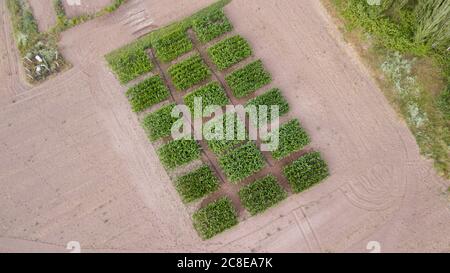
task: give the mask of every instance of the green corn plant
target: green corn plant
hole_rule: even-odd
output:
[[[419,0],[415,10],[416,15],[418,19],[418,25],[415,37],[415,42],[419,44],[426,44],[438,48],[446,48],[450,46],[450,0]]]

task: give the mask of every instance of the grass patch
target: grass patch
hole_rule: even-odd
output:
[[[159,158],[162,163],[165,167],[169,169],[173,169],[180,166],[188,163],[196,159],[200,158],[200,149],[198,144],[195,140],[191,140],[179,139],[170,142],[158,149]]]
[[[204,165],[198,169],[181,177],[177,179],[176,184],[176,188],[182,199],[184,203],[189,203],[197,200],[215,191],[219,188],[219,180],[208,165]]]
[[[260,213],[275,205],[283,200],[287,197],[287,193],[284,190],[278,183],[276,179],[273,175],[269,175],[250,184],[244,187],[239,191],[239,195],[241,202],[246,209],[253,215]]]
[[[201,81],[205,80],[211,76],[211,72],[198,54],[196,54],[189,58],[171,66],[168,70],[170,76],[176,88],[180,91],[186,90],[196,84],[200,83]]]
[[[168,88],[165,85],[159,75],[155,75],[143,81],[128,89],[126,93],[131,105],[134,112],[140,112],[154,105],[167,99],[170,95]]]
[[[278,88],[274,88],[250,100],[245,106],[246,107],[255,106],[257,115],[250,115],[250,119],[253,125],[259,127],[262,125],[269,123],[275,119],[289,112],[290,108],[288,103]],[[263,111],[261,111],[260,106],[267,106],[267,115],[263,115]],[[271,106],[278,106],[278,114],[272,112]]]
[[[155,50],[155,54],[157,58],[163,62],[169,62],[175,59],[183,54],[192,50],[193,49],[193,45],[187,34],[186,30],[181,28],[174,31],[154,41],[153,42],[153,47]]]
[[[237,183],[261,170],[265,166],[265,162],[263,156],[256,146],[253,142],[249,142],[243,145],[228,153],[219,158],[219,164],[224,172],[228,178],[232,183]]]
[[[242,68],[237,70],[226,76],[226,82],[230,87],[234,96],[237,98],[241,98],[246,96],[252,93],[258,89],[271,82],[271,78],[270,74],[266,71],[263,65],[261,60],[259,60],[249,64]]]
[[[200,41],[204,43],[208,42],[218,37],[227,32],[231,31],[233,28],[231,24],[221,9],[216,9],[209,12],[196,17],[192,23],[193,28],[197,35]]]
[[[185,96],[184,99],[185,104],[188,106],[192,113],[194,113],[194,98],[201,98],[202,102],[203,110],[207,107],[216,105],[220,107],[220,106],[224,106],[230,103],[230,101],[221,85],[217,82],[213,82],[201,87]],[[201,113],[205,115],[209,115],[211,113]]]
[[[204,239],[208,239],[234,226],[238,223],[236,211],[231,202],[228,198],[225,197],[209,204],[205,207],[201,209],[194,213],[193,218],[193,224],[199,235]]]
[[[248,57],[252,55],[252,50],[249,44],[245,39],[238,35],[237,35],[219,42],[211,47],[207,50],[210,57],[219,70],[223,70],[228,68],[235,64],[236,64]]]
[[[178,119],[177,117],[172,117],[171,113],[176,104],[173,103],[166,105],[154,112],[147,115],[143,120],[142,126],[146,132],[148,137],[152,142],[171,135],[171,129],[173,125]]]
[[[320,182],[329,176],[329,173],[327,165],[321,157],[320,152],[312,152],[301,157],[283,169],[284,176],[286,177],[294,193],[298,193],[303,191],[307,189]]]
[[[247,139],[245,125],[239,118],[236,113],[229,113],[221,116],[216,117],[209,121],[204,125],[204,130],[203,134],[205,139],[208,146],[216,155],[220,155],[241,143]],[[234,125],[233,131],[227,131],[227,124]]]
[[[274,147],[271,147],[272,152],[271,153],[276,160],[280,160],[286,157],[295,152],[299,151],[311,142],[310,138],[306,132],[301,126],[300,122],[296,119],[294,119],[280,126],[276,131],[269,134],[264,138],[264,142],[270,145],[270,141],[273,137],[273,134],[278,133],[279,139],[278,145]]]

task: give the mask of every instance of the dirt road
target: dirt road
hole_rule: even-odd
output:
[[[190,14],[213,1],[153,0],[149,1],[131,1],[112,16],[99,18],[63,33],[61,51],[75,67],[36,88],[14,95],[15,103],[3,103],[0,109],[0,183],[3,189],[0,193],[0,210],[0,251],[66,251],[67,241],[79,241],[83,251],[250,251],[327,252],[350,251],[367,252],[368,241],[380,241],[382,251],[450,251],[450,202],[447,192],[448,182],[437,177],[431,165],[420,156],[413,137],[404,123],[398,118],[352,50],[344,42],[319,1],[265,0],[235,0],[224,9],[238,32],[247,38],[274,78],[273,86],[280,87],[294,110],[289,114],[300,119],[313,140],[312,146],[321,151],[331,170],[331,177],[324,183],[303,194],[293,196],[274,209],[241,223],[235,228],[205,242],[199,239],[192,227],[188,209],[183,205],[123,95],[125,88],[120,86],[106,66],[102,55],[138,37],[136,29],[125,23],[138,6],[153,24],[152,28],[164,25]],[[11,76],[2,72],[7,63],[2,61],[1,80],[8,80]],[[13,96],[14,92],[5,89],[0,96]]]

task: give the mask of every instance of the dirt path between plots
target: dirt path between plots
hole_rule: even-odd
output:
[[[39,30],[40,32],[44,32],[48,30],[53,26],[56,24],[56,15],[55,11],[53,7],[53,0],[28,0],[29,3],[32,9],[33,13],[34,16],[37,21]]]
[[[138,117],[132,113],[124,94],[126,88],[120,85],[106,66],[103,55],[137,38],[136,29],[125,23],[136,3],[156,25],[164,25],[188,15],[212,1],[165,0],[132,1],[112,15],[89,22],[63,33],[60,45],[63,55],[74,65],[72,69],[19,96],[16,103],[3,106],[0,110],[0,183],[5,190],[0,193],[1,207],[10,209],[0,211],[0,251],[11,251],[15,249],[64,251],[68,241],[77,240],[85,251],[272,251],[309,252],[350,251],[367,252],[368,241],[380,241],[382,251],[450,251],[450,244],[448,182],[437,177],[430,163],[421,158],[414,139],[404,123],[399,119],[354,53],[345,43],[318,1],[312,0],[234,0],[224,9],[235,27],[235,32],[248,39],[257,58],[261,58],[274,80],[271,86],[280,88],[291,106],[290,117],[298,117],[313,140],[310,147],[321,152],[330,167],[331,177],[325,182],[302,194],[291,196],[279,206],[259,216],[247,219],[234,228],[208,241],[201,241],[193,230],[189,208],[183,205],[168,176],[158,161],[155,151],[140,126]],[[12,76],[1,74],[2,79],[7,80]]]

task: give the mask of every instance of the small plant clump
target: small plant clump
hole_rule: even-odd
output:
[[[176,107],[174,103],[170,104],[166,105],[154,112],[147,115],[144,119],[142,125],[147,134],[148,137],[152,142],[171,135],[171,131],[173,124],[179,119],[171,116],[171,114],[174,107]]]
[[[173,82],[175,86],[179,91],[183,91],[204,80],[211,76],[211,72],[205,64],[199,55],[200,54],[196,54],[189,58],[171,66],[168,71]]]
[[[244,187],[239,191],[239,195],[241,202],[245,208],[249,211],[251,215],[255,215],[264,211],[280,202],[286,198],[287,194],[284,190],[278,183],[276,178],[272,175],[269,175],[261,179],[257,180],[250,184]]]
[[[170,95],[168,88],[165,85],[159,75],[155,75],[137,84],[129,89],[126,93],[131,105],[134,112],[140,112],[154,105],[167,99]]]
[[[247,65],[242,68],[237,70],[226,76],[226,82],[230,87],[234,96],[237,98],[241,98],[246,96],[252,93],[258,89],[271,82],[271,78],[270,74],[266,71],[260,59]]]
[[[237,215],[236,211],[230,199],[223,197],[201,209],[194,213],[193,218],[193,224],[195,228],[199,234],[203,239],[208,239],[238,224]]]
[[[208,165],[203,165],[202,167],[177,179],[176,183],[176,188],[182,199],[184,203],[189,203],[197,200],[217,190],[219,186],[219,181],[217,177]]]
[[[223,70],[228,68],[235,64],[236,64],[248,57],[252,54],[252,50],[249,44],[245,39],[238,35],[226,39],[208,48],[208,53],[210,57],[219,70]]]
[[[186,29],[181,28],[172,32],[153,41],[152,45],[155,50],[155,54],[158,59],[163,62],[169,62],[175,59],[183,54],[192,50],[193,49],[193,45],[187,34]]]
[[[184,102],[189,108],[192,114],[194,111],[194,98],[202,98],[202,103],[203,109],[209,106],[213,106],[215,105],[220,106],[224,106],[230,103],[230,101],[226,94],[224,90],[218,82],[212,82],[190,93],[184,97]],[[203,113],[207,115],[211,113]]]
[[[287,179],[292,188],[294,193],[298,193],[303,191],[307,189],[320,182],[329,176],[329,171],[326,163],[321,157],[320,152],[312,152],[301,157],[283,169],[284,175]]]
[[[280,160],[286,157],[295,152],[299,151],[311,142],[310,138],[306,132],[302,127],[298,119],[294,119],[282,125],[275,131],[269,134],[265,137],[263,141],[269,145],[276,142],[270,141],[274,135],[272,134],[278,134],[279,140],[276,147],[271,147],[272,152],[271,153],[276,160]]]
[[[233,28],[231,24],[221,9],[216,9],[204,15],[198,17],[193,20],[193,28],[202,43],[208,42],[218,37],[227,32],[231,31]]]
[[[171,169],[181,166],[190,162],[200,157],[200,151],[198,143],[194,140],[178,139],[179,140],[174,140],[166,144],[160,148],[158,150],[159,159],[166,168]]]
[[[255,106],[257,115],[250,115],[251,120],[252,124],[258,127],[262,125],[272,121],[276,118],[285,114],[289,112],[289,104],[283,96],[281,92],[278,88],[274,88],[253,99],[250,100],[246,105],[247,108],[251,106]],[[267,114],[262,116],[262,110],[261,112],[260,106],[267,106]],[[272,106],[278,106],[278,114],[272,113]]]
[[[261,170],[265,166],[265,162],[263,156],[256,146],[253,142],[249,142],[243,145],[228,153],[219,158],[219,164],[224,172],[228,178],[232,183],[237,183]]]

